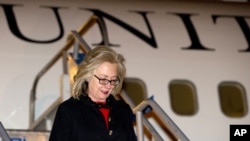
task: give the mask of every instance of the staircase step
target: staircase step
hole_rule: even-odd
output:
[[[37,131],[21,130],[7,130],[7,132],[9,135],[11,139],[10,141],[48,141],[50,132],[48,131]]]

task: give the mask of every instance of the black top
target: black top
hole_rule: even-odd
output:
[[[115,100],[111,94],[107,100],[107,105],[110,109],[109,118],[109,126],[107,130],[106,124],[104,118],[102,114],[98,109],[98,105],[94,104],[87,96],[81,96],[79,100],[73,99],[72,97],[67,100],[61,104],[58,108],[50,136],[49,141],[137,141],[133,126],[133,114],[128,104],[123,101],[119,100]]]

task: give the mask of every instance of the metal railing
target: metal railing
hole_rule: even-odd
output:
[[[143,116],[141,118],[140,116],[142,124],[150,131],[155,140],[160,141],[164,141],[164,140],[157,131],[147,119]],[[125,102],[129,104],[132,109],[136,108],[135,107],[135,106],[131,99],[130,99],[125,91],[121,91],[123,92],[120,94],[122,98],[122,100],[123,98]],[[141,125],[137,126],[137,130],[138,132],[142,132],[143,131],[142,127],[143,129],[143,126],[139,126]],[[143,138],[144,137],[138,136],[138,141],[141,141]],[[140,122],[138,123],[137,124],[137,125],[141,123]],[[140,135],[141,135],[141,133],[137,133]]]
[[[130,106],[133,110],[133,113],[136,114],[137,118],[139,119],[137,124],[138,126],[137,125],[138,136],[138,141],[143,141],[144,137],[145,136],[141,133],[139,132],[143,132],[143,127],[140,122],[142,122],[147,129],[149,130],[153,137],[156,141],[165,141],[149,121],[145,118],[144,117],[142,113],[143,110],[148,107],[152,108],[152,110],[161,121],[170,133],[170,137],[174,140],[183,141],[189,141],[189,140],[183,132],[179,128],[174,122],[164,111],[154,100],[150,99],[143,100],[139,105],[135,106],[134,105],[130,98],[128,96],[124,90],[120,95]]]

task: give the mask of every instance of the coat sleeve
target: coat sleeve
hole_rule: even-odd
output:
[[[69,110],[67,110],[62,106],[64,105],[60,105],[57,110],[53,125],[52,129],[50,134],[49,141],[69,141],[71,137],[72,129],[72,120],[70,120],[69,112],[66,112]]]
[[[137,139],[134,128],[134,118],[135,118],[133,113],[132,110],[128,104],[125,104],[124,106],[125,110],[123,118],[124,117],[125,117],[124,121],[126,128],[128,134],[127,134],[129,139],[127,140],[130,141],[137,141]]]

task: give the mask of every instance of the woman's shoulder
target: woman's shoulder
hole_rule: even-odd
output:
[[[113,101],[115,101],[114,104],[114,105],[124,109],[131,110],[130,106],[122,99],[116,99],[112,96]]]
[[[72,97],[70,97],[70,98],[62,102],[59,106],[59,108],[68,109],[73,109],[79,106],[80,102],[80,100],[75,99]]]
[[[80,101],[72,97],[69,97],[69,98],[62,102],[61,104],[64,105],[70,104],[77,103],[77,101]]]

